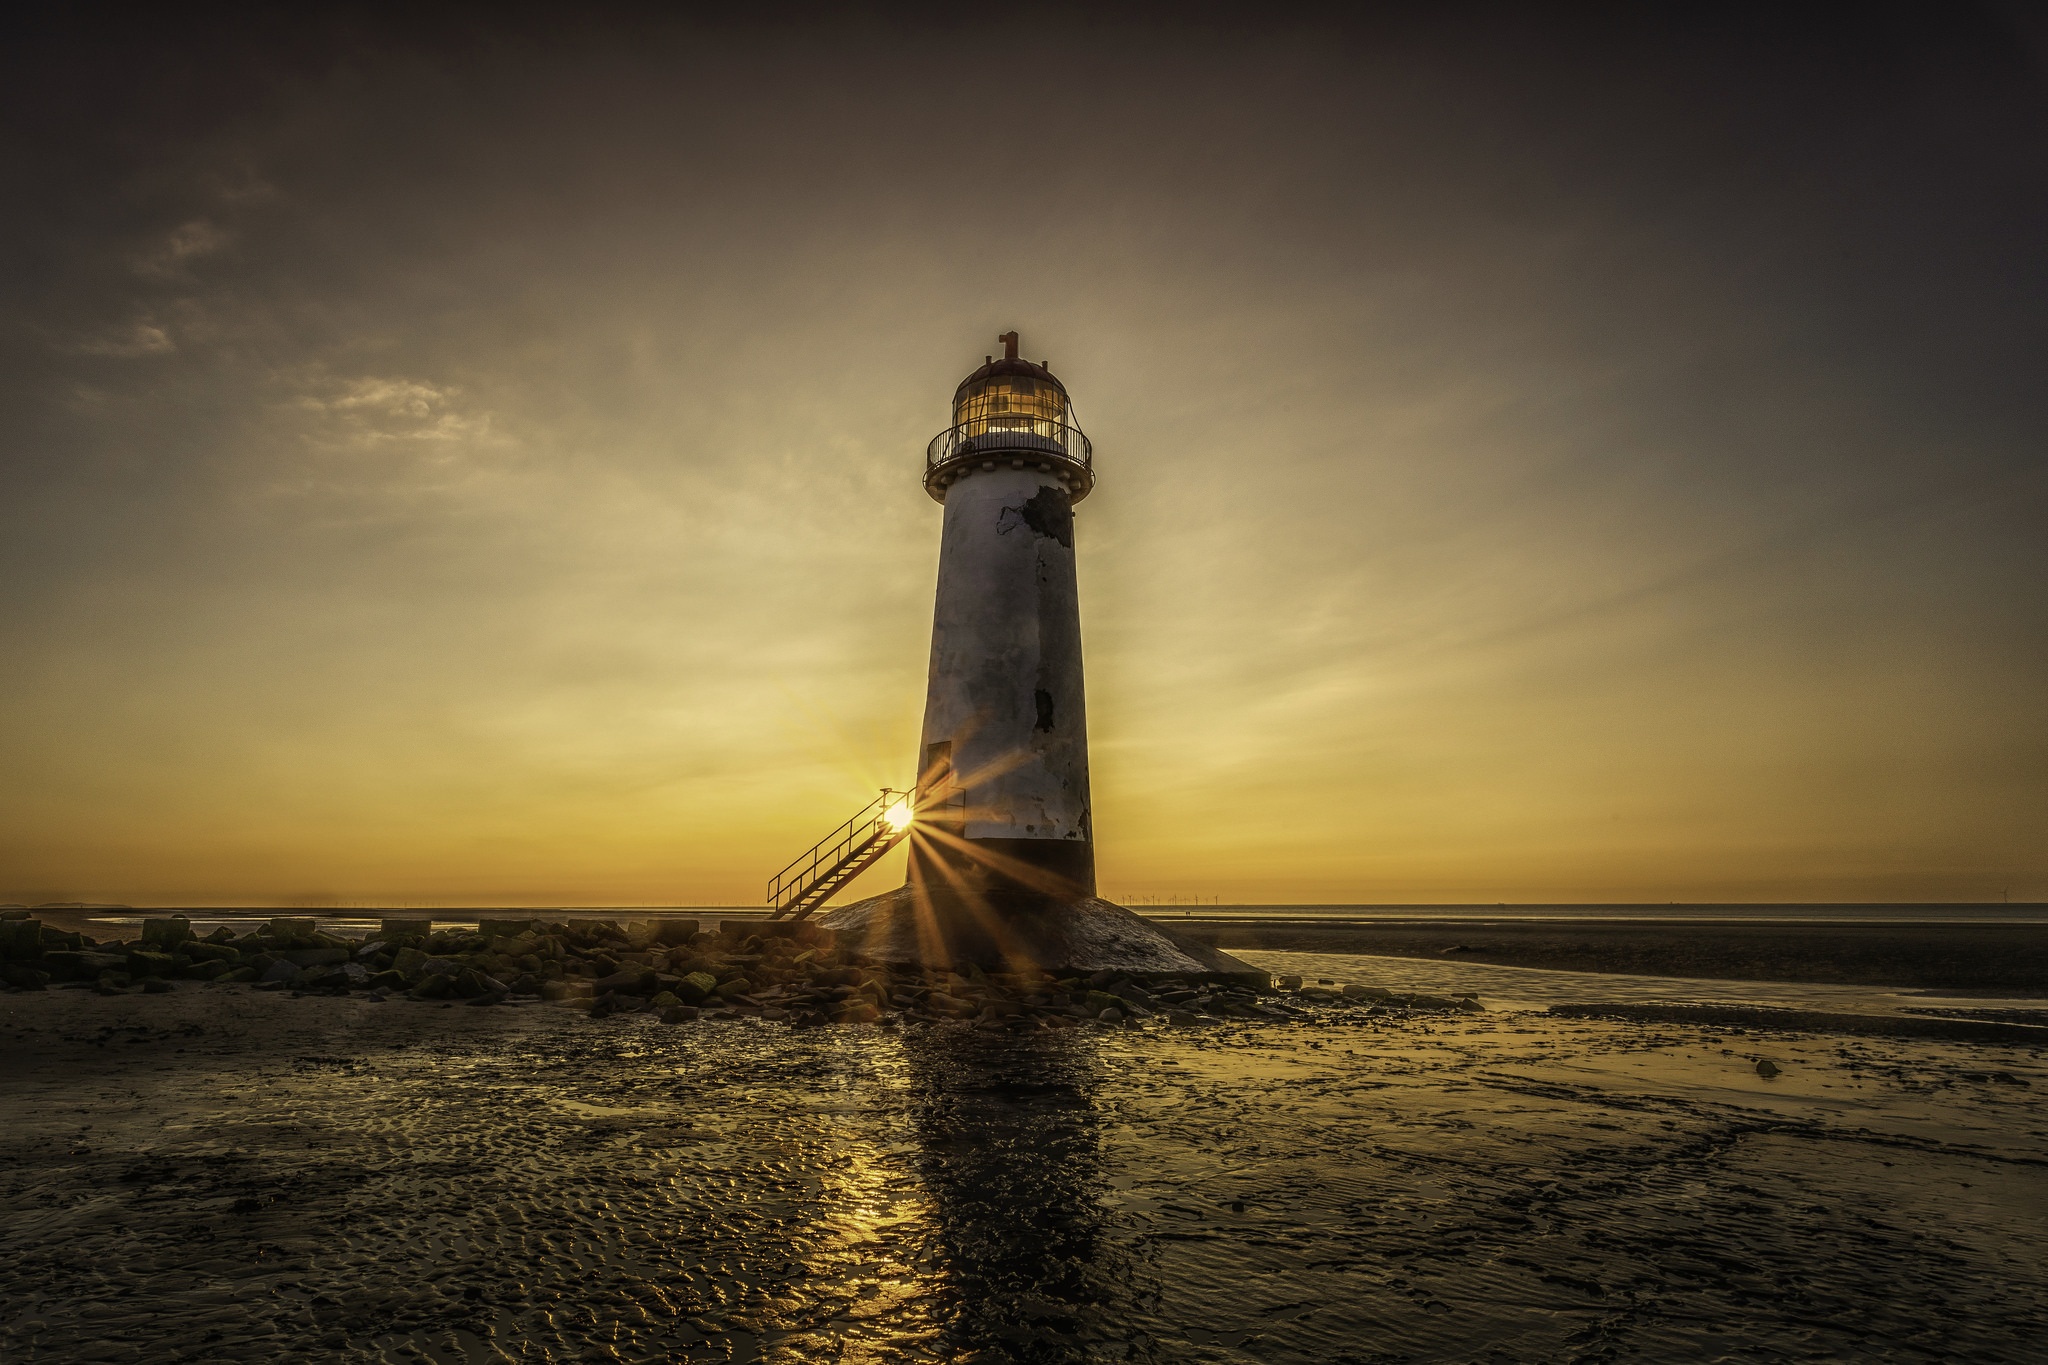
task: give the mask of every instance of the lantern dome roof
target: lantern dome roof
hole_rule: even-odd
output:
[[[997,339],[1005,345],[1005,355],[1000,358],[990,356],[984,365],[971,372],[956,388],[955,399],[956,406],[971,389],[1000,377],[1026,377],[1055,386],[1062,394],[1066,393],[1064,385],[1050,370],[1047,365],[1018,358],[1019,334],[1010,331]]]

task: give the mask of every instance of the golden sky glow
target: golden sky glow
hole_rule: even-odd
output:
[[[9,150],[27,209],[10,226],[0,507],[0,897],[149,903],[702,904],[755,902],[765,877],[875,794],[912,781],[941,514],[918,480],[956,384],[1011,328],[1067,382],[1097,453],[1098,489],[1077,513],[1100,874],[1105,893],[1274,902],[2048,897],[2048,507],[2042,470],[2044,104],[2038,57],[1872,32],[1877,74],[1815,78],[1798,43],[1738,82],[1748,34],[1527,34],[1499,30],[1085,32],[1031,63],[1030,98],[993,93],[957,55],[976,35],[665,30],[344,45],[318,59],[222,49],[209,101],[136,52],[73,53],[9,95],[37,132]],[[900,880],[899,852],[854,889]]]

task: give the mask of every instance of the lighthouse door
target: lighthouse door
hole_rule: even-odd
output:
[[[923,820],[956,835],[965,835],[965,792],[958,785],[953,769],[951,740],[933,742],[927,746],[918,785],[920,796],[919,806]]]

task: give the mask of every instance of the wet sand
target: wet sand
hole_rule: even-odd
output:
[[[1505,1010],[1424,1020],[1362,1019],[1004,1035],[964,1026],[793,1030],[751,1019],[665,1029],[641,1014],[596,1022],[548,1005],[485,1008],[187,986],[156,996],[60,991],[0,998],[0,1190],[0,1358],[12,1361],[951,1360],[1081,1361],[2035,1360],[2048,1322],[2048,1275],[2036,1253],[2048,1195],[2048,1052],[2029,1047],[1697,1028]]]

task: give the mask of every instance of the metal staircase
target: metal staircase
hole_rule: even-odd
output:
[[[802,920],[898,844],[911,831],[914,793],[883,789],[880,796],[768,881],[769,920]]]

